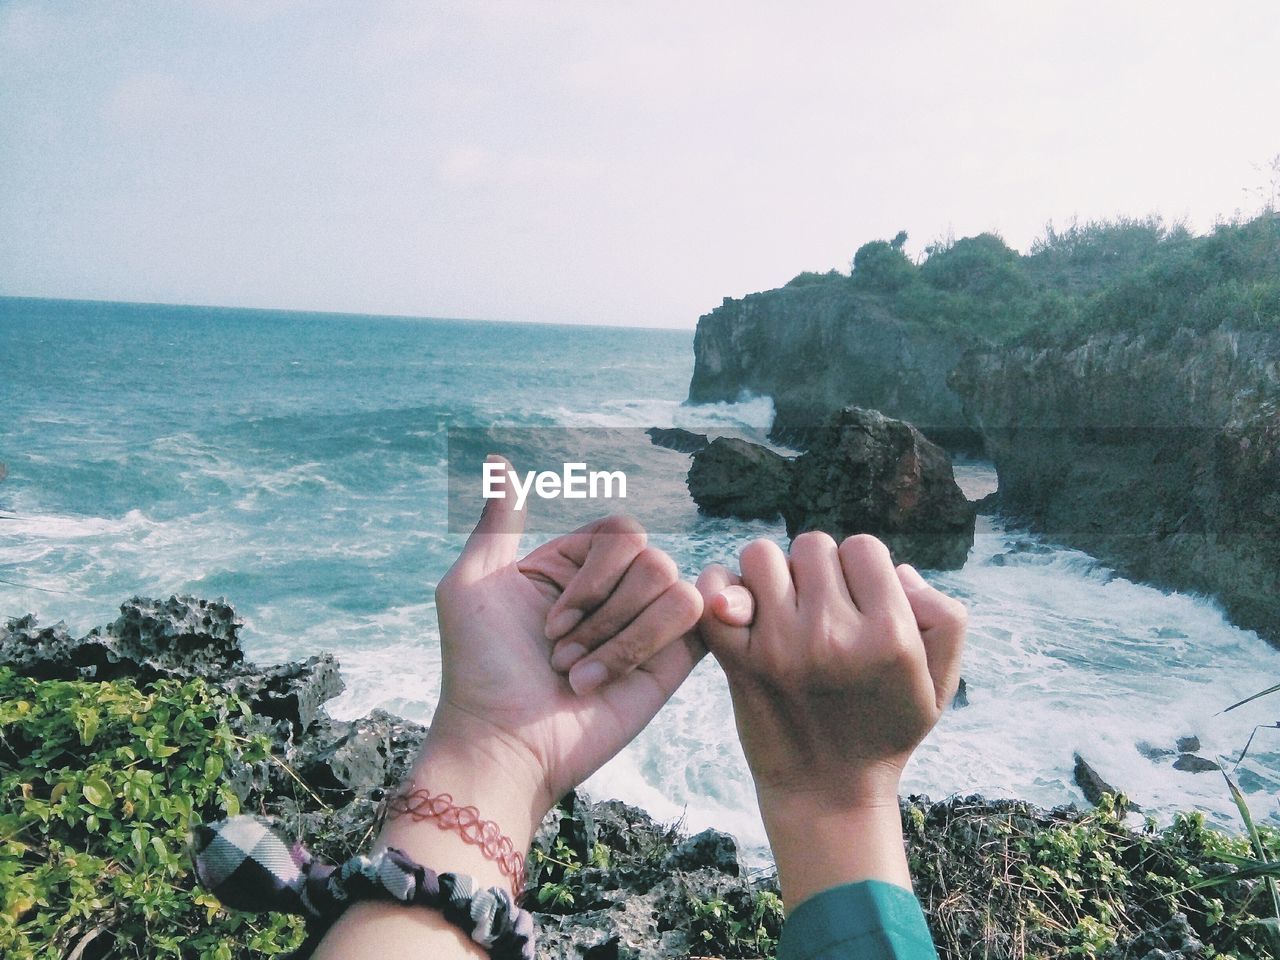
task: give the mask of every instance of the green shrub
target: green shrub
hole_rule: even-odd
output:
[[[774,957],[784,918],[781,898],[771,890],[759,890],[748,898],[726,899],[719,896],[706,901],[692,895],[689,906],[692,912],[691,935],[704,955],[722,958],[757,958]]]
[[[786,288],[808,287],[829,284],[842,284],[848,281],[849,277],[833,269],[824,273],[805,271],[793,278],[785,284]]]
[[[268,956],[291,950],[301,942],[301,921],[280,915],[261,918],[222,910],[212,896],[194,887],[185,848],[191,825],[239,812],[239,801],[224,774],[268,757],[266,739],[237,737],[229,720],[245,709],[239,701],[196,680],[186,684],[165,680],[143,690],[131,682],[33,681],[0,667],[0,955],[11,960],[60,960],[85,943],[84,956],[205,958],[211,960]]]
[[[892,293],[912,282],[918,270],[896,242],[872,241],[861,246],[856,252],[852,262],[852,278],[856,286],[871,291]],[[902,240],[905,241],[905,235],[901,233]]]
[[[1250,839],[1209,828],[1202,813],[1177,814],[1171,826],[1161,829],[1150,819],[1141,830],[1130,829],[1114,803],[1084,814],[1036,811],[1024,805],[1004,802],[949,801],[926,808],[908,808],[905,821],[914,886],[925,906],[941,959],[946,960],[983,956],[1101,957],[1114,945],[1123,945],[1182,916],[1206,948],[1204,956],[1270,957],[1268,927],[1259,923],[1272,914],[1262,883],[1231,880],[1227,863],[1250,854]],[[1260,840],[1272,854],[1280,850],[1280,838],[1274,830],[1259,828]],[[1214,886],[1199,886],[1212,877],[1228,881]]]
[[[1026,296],[1029,291],[1029,283],[1021,268],[1020,255],[1006,245],[1000,237],[988,232],[974,237],[964,238],[942,249],[937,249],[925,260],[920,269],[921,279],[940,290],[969,293],[977,297],[1015,300]]]

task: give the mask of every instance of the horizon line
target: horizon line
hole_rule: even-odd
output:
[[[104,299],[95,297],[41,296],[0,292],[0,300],[23,300],[68,303],[97,304],[184,309],[218,310],[382,319],[450,322],[579,327],[598,329],[626,329],[694,332],[695,326],[675,326],[627,323],[605,323],[580,321],[491,318],[481,317],[457,317],[438,315],[402,313],[369,313],[341,310],[286,307],[230,305],[201,303],[177,303],[165,301]]]

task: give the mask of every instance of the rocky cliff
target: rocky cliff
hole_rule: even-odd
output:
[[[774,397],[778,412],[774,436],[806,446],[821,416],[850,402],[908,420],[945,448],[984,448],[1000,474],[999,505],[1057,541],[1089,551],[1132,577],[1217,597],[1233,620],[1280,644],[1280,257],[1280,214],[1269,209],[1252,220],[1223,223],[1201,237],[1154,219],[1080,224],[1047,235],[1024,257],[990,234],[930,247],[922,262],[909,261],[898,242],[871,241],[856,252],[851,276],[806,274],[781,289],[728,301],[699,321],[691,401],[730,400],[745,390]]]
[[[1082,341],[1017,346],[966,356],[952,378],[971,423],[980,430],[999,474],[1001,507],[1056,540],[1089,551],[1130,576],[1171,588],[1208,594],[1220,600],[1232,620],[1280,644],[1280,331],[1218,329],[1203,333],[1190,330],[1097,334]]]
[[[977,435],[965,424],[961,403],[946,379],[973,338],[932,329],[900,319],[877,296],[856,290],[847,277],[839,277],[817,284],[782,288],[724,301],[723,305],[700,318],[695,337],[695,365],[688,400],[698,403],[736,400],[745,392],[772,397],[777,411],[772,435],[787,442],[801,440],[832,411],[850,405],[871,408],[916,424],[929,438],[950,449],[973,448]]]

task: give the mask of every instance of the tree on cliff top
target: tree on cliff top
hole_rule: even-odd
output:
[[[857,250],[852,261],[852,278],[855,284],[867,290],[892,293],[897,291],[914,280],[917,269],[902,249],[908,237],[905,231],[900,231],[892,241],[877,240],[866,243]]]

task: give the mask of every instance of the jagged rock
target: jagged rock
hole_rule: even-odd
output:
[[[254,712],[271,718],[287,720],[298,733],[308,729],[321,717],[323,704],[340,694],[345,688],[336,659],[329,652],[306,659],[275,666],[263,671],[249,671],[234,680],[235,689],[251,701]]]
[[[795,460],[791,493],[783,509],[789,537],[810,530],[824,530],[838,541],[857,533],[871,533],[884,541],[897,561],[931,569],[954,569],[963,566],[973,542],[975,511],[955,481],[949,456],[908,423],[886,417],[877,411],[849,407],[835,413],[813,436],[809,450]]]
[[[113,679],[130,676],[146,680],[162,677],[220,677],[244,659],[237,636],[240,624],[229,604],[186,596],[171,596],[167,601],[134,597],[120,606],[121,614],[110,626],[95,628],[82,639],[72,639],[62,622],[50,628],[39,628],[33,615],[12,619],[0,634],[0,659],[25,674],[42,679],[62,678]]]
[[[701,511],[712,516],[730,516],[742,519],[773,519],[778,516],[790,494],[791,474],[789,461],[765,447],[736,438],[719,437],[694,455],[687,480],[690,492]]]
[[[953,569],[963,566],[973,542],[976,513],[955,481],[949,456],[911,425],[873,411],[849,407],[837,412],[812,434],[809,449],[791,461],[762,446],[734,438],[719,438],[694,456],[688,479],[689,490],[703,513],[747,519],[771,519],[781,512],[790,537],[809,530],[823,530],[839,541],[856,533],[871,533],[886,542],[897,561],[931,569]]]
[[[91,631],[85,641],[101,637],[104,644],[120,660],[137,664],[137,669],[153,668],[158,672],[177,677],[213,676],[242,661],[244,656],[239,644],[238,631],[242,625],[231,606],[220,599],[211,601],[189,596],[172,596],[165,601],[136,597],[122,604],[120,617],[104,629]]]
[[[1116,797],[1123,795],[1120,791],[1107,782],[1101,776],[1080,754],[1076,753],[1074,757],[1074,766],[1073,777],[1089,802],[1095,806],[1101,803],[1105,795]],[[1142,807],[1130,802],[1128,808],[1135,811],[1140,811]]]
[[[709,868],[730,876],[738,876],[743,872],[736,841],[731,835],[712,829],[707,829],[696,835],[681,841],[672,849],[663,862],[664,867],[670,870],[692,871],[703,868]]]
[[[1140,741],[1134,745],[1138,752],[1143,756],[1152,761],[1160,760],[1174,755],[1176,751],[1171,749],[1158,747],[1146,741]]]
[[[654,445],[684,453],[695,453],[706,447],[709,443],[708,435],[695,433],[682,428],[662,428],[652,427],[645,431]]]
[[[1182,753],[1173,764],[1174,769],[1185,772],[1199,773],[1221,770],[1220,766],[1215,762],[1190,753]]]
[[[40,627],[34,615],[28,614],[22,617],[10,619],[0,631],[0,661],[21,674],[41,680],[50,679],[69,679],[79,677],[81,666],[91,666],[92,659],[83,664],[77,663],[78,641],[71,637],[63,621],[48,627]]]
[[[1000,507],[999,491],[996,490],[976,500],[971,501],[977,514],[982,515],[998,514]]]
[[[427,732],[425,727],[399,718],[380,710],[375,710],[366,717],[352,721],[326,721],[311,735],[298,744],[292,759],[299,773],[318,791],[329,794],[338,793],[346,798],[371,796],[396,786],[405,778]],[[328,802],[333,802],[332,796],[325,796]]]
[[[1201,748],[1201,742],[1197,736],[1187,736],[1176,739],[1176,750],[1181,753],[1197,753]]]
[[[1157,929],[1145,931],[1125,944],[1115,946],[1104,955],[1105,960],[1190,960],[1204,956],[1204,944],[1197,938],[1184,913],[1178,913]]]
[[[965,707],[969,705],[967,687],[967,683],[964,677],[959,678],[959,685],[951,703],[952,709],[957,709]]]

